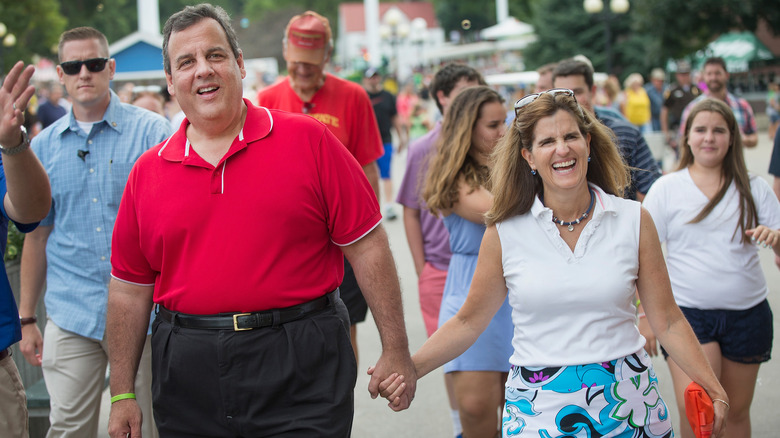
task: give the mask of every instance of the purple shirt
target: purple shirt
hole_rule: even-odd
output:
[[[449,244],[449,234],[440,218],[430,213],[421,197],[430,157],[435,152],[436,142],[438,140],[441,128],[441,120],[430,132],[411,143],[408,153],[406,170],[397,197],[397,202],[409,208],[420,210],[420,218],[423,240],[425,261],[431,263],[436,269],[447,270],[451,256]]]

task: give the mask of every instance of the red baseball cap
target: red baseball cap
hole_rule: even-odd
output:
[[[285,32],[286,40],[285,57],[287,61],[308,63],[313,64],[320,64],[325,58],[330,47],[330,42],[332,38],[331,30],[328,19],[318,13],[311,11],[292,17]]]

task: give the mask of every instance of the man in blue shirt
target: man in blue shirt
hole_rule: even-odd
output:
[[[108,358],[105,337],[108,285],[110,278],[110,242],[120,200],[132,165],[143,152],[164,140],[171,132],[169,121],[157,114],[122,102],[108,86],[116,70],[115,60],[109,58],[108,44],[104,35],[93,28],[83,27],[66,31],[60,36],[58,78],[74,101],[70,113],[59,119],[33,139],[32,148],[42,163],[51,181],[53,202],[49,214],[25,241],[21,267],[20,316],[32,317],[45,282],[45,302],[48,318],[43,337],[35,324],[23,326],[20,348],[29,363],[42,367],[51,402],[51,428],[48,436],[88,438],[97,436],[99,408]],[[147,414],[143,430],[143,437],[157,437],[151,413],[151,374],[148,336],[145,355],[139,371],[136,392],[141,407]]]
[[[44,129],[66,114],[68,110],[59,103],[63,96],[63,91],[62,86],[58,84],[54,84],[49,89],[49,94],[47,99],[42,103],[38,107],[37,117],[42,129]]]
[[[3,85],[0,89],[0,173],[0,212],[0,253],[5,253],[8,222],[12,219],[21,232],[32,231],[46,214],[51,204],[51,195],[48,178],[41,164],[30,149],[30,143],[23,126],[24,112],[35,89],[28,84],[34,71],[31,65],[25,68],[22,62],[18,62],[9,72]],[[0,271],[0,423],[3,427],[3,437],[28,437],[26,397],[18,370],[10,355],[10,346],[21,339],[21,324],[35,323],[34,319],[20,319],[4,266]]]

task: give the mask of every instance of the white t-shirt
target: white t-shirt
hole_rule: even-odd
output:
[[[733,182],[722,200],[708,216],[698,223],[689,223],[705,206],[709,200],[695,184],[687,168],[664,176],[656,181],[647,194],[643,204],[653,217],[661,242],[666,242],[667,250],[666,261],[675,298],[679,306],[702,309],[744,310],[754,307],[767,297],[768,289],[760,263],[757,246],[747,238],[742,242],[737,226],[739,219],[739,195]],[[780,228],[780,203],[766,181],[757,176],[750,176],[751,190],[758,213],[758,223],[774,229]]]
[[[564,241],[552,220],[552,211],[536,199],[529,213],[496,224],[501,243],[504,275],[508,289],[514,327],[512,364],[520,366],[559,366],[600,363],[629,355],[641,350],[646,342],[636,327],[635,288],[639,265],[638,258],[641,207],[639,203],[609,195],[592,185],[596,198],[592,218],[584,227],[573,252]]]

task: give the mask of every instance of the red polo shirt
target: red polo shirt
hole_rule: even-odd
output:
[[[308,117],[254,106],[245,99],[248,110],[244,128],[215,168],[190,148],[186,136],[186,123],[167,141],[153,148],[139,158],[131,172],[121,203],[113,234],[112,275],[121,281],[154,286],[154,302],[176,311],[194,314],[212,314],[224,312],[244,312],[286,307],[309,301],[337,288],[343,278],[343,256],[338,246],[355,242],[379,224],[381,217],[375,196],[356,160],[324,125]]]

